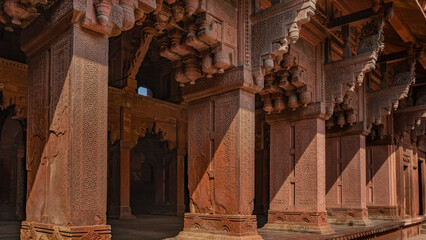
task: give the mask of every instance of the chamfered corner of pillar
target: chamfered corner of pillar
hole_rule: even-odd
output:
[[[66,226],[50,224],[35,222],[23,221],[21,224],[21,231],[20,240],[41,239],[58,239],[69,240],[73,239],[96,240],[111,240],[111,225],[102,225],[80,226]]]
[[[259,240],[263,239],[257,232],[257,225],[256,216],[252,215],[236,215],[204,214],[186,213],[184,220],[184,230],[177,235],[176,237],[167,239],[174,240],[195,240],[210,239],[233,240]]]
[[[288,231],[305,232],[321,234],[329,234],[335,232],[330,226],[327,221],[327,216],[326,212],[289,212],[285,212],[269,211],[268,216],[268,223],[262,228],[267,230]]]

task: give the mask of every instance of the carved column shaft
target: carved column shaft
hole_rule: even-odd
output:
[[[390,144],[388,145],[379,145],[369,146],[367,149],[367,164],[366,168],[367,190],[367,202],[369,219],[396,219],[397,217],[396,186],[396,169],[395,146]]]
[[[185,221],[184,230],[175,238],[180,239],[205,239],[218,236],[222,239],[262,239],[257,233],[256,217],[252,215],[254,204],[254,116],[255,106],[253,93],[239,88],[212,94],[208,97],[203,97],[189,100],[188,115],[188,184],[190,199],[190,213],[185,214]],[[241,79],[243,71],[239,70],[234,73],[226,73],[222,79],[212,79],[210,83],[217,83],[222,80],[229,81],[235,81]],[[197,84],[192,86],[197,89]]]
[[[332,231],[327,222],[327,218],[325,206],[325,121],[318,118],[312,118],[288,122],[290,121],[277,120],[270,122],[271,130],[270,155],[270,204],[268,222],[265,227],[269,229],[303,231],[323,233],[327,233]]]
[[[24,40],[23,49],[27,53],[29,62],[29,108],[27,142],[28,196],[26,221],[22,222],[21,239],[42,239],[46,238],[65,239],[111,239],[110,228],[106,223],[107,169],[107,126],[108,40],[105,36],[81,29],[79,25],[71,25],[71,13],[57,24],[42,26],[38,36]]]
[[[366,163],[365,136],[358,134],[327,138],[326,149],[326,162],[327,174],[326,178],[327,183],[326,187],[327,195],[327,210],[330,221],[335,223],[342,224],[369,225],[372,223],[368,220],[368,213],[366,203]]]

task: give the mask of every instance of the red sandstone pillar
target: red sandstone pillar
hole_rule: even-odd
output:
[[[72,24],[73,11],[56,21],[57,15],[52,16],[52,22],[41,24],[42,19],[23,34],[23,48],[28,57],[29,69],[29,102],[27,144],[28,194],[26,211],[26,221],[22,221],[21,239],[111,239],[110,226],[106,225],[107,169],[107,156],[108,40],[106,36],[82,29],[78,24]]]
[[[317,118],[313,118],[290,122],[281,120],[269,121],[271,138],[270,147],[270,205],[268,218],[268,222],[264,227],[268,229],[302,231],[322,233],[327,233],[333,231],[327,223],[327,216],[325,206],[325,124],[324,120]]]
[[[176,184],[177,192],[177,213],[176,211],[177,216],[184,216],[185,210],[185,157],[187,154],[187,135],[188,131],[187,124],[188,126],[187,119],[187,113],[186,109],[181,111],[179,115],[180,115],[178,122],[177,129],[177,170],[176,174],[177,178]]]
[[[121,107],[120,118],[121,118],[120,123],[121,128],[120,131],[121,138],[120,139],[120,210],[119,219],[132,219],[136,217],[131,214],[130,199],[130,162],[132,145],[131,132],[131,109],[126,107]]]
[[[389,219],[394,220],[398,218],[397,198],[396,191],[396,169],[395,146],[390,144],[391,145],[375,145],[367,147],[367,163],[366,168],[367,190],[366,194],[369,218],[374,219]]]
[[[329,222],[340,224],[370,225],[372,224],[368,217],[368,212],[366,204],[366,163],[365,136],[358,134],[350,135],[337,137],[327,138],[326,148],[327,168],[327,210],[329,218]]]
[[[190,100],[188,110],[188,185],[190,197],[190,213],[185,214],[184,230],[175,239],[262,239],[257,233],[256,217],[252,215],[254,204],[254,115],[255,108],[254,94],[239,88],[231,91]],[[238,75],[229,76],[230,72],[225,74],[224,81],[228,78],[239,79],[243,72],[239,69],[228,70]],[[221,80],[214,79],[219,87]],[[193,88],[199,87],[196,83]],[[225,88],[221,87],[220,92]]]

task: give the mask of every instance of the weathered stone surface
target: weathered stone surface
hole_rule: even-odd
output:
[[[27,222],[35,225],[42,224],[48,228],[53,229],[52,233],[67,238],[66,233],[55,230],[61,226],[70,226],[68,232],[76,232],[88,239],[95,239],[98,233],[94,232],[92,227],[84,227],[80,229],[73,229],[79,226],[101,225],[99,227],[107,230],[103,235],[103,239],[110,239],[109,228],[106,224],[106,190],[107,96],[107,39],[102,36],[85,31],[78,26],[71,26],[51,42],[39,43],[39,50],[29,56],[29,86],[33,89],[29,95],[30,110],[28,116],[28,121],[31,127],[28,131],[27,140],[27,169],[29,173],[28,182],[27,221],[23,223],[23,230],[20,239],[28,239],[42,233],[39,228],[29,227],[30,231],[26,230]]]

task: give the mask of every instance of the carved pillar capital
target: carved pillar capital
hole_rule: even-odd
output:
[[[300,29],[303,24],[309,21],[311,16],[314,15],[316,7],[316,0],[305,0],[303,1],[292,1],[269,8],[253,16],[252,19],[253,26],[252,31],[257,33],[252,38],[253,43],[252,62],[254,67],[268,68],[263,60],[270,55],[273,57],[287,52],[289,44],[295,44],[299,38]]]

